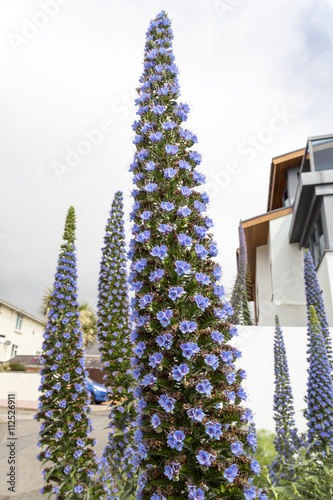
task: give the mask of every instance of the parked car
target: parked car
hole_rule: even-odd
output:
[[[86,380],[87,380],[86,385],[87,390],[90,391],[90,398],[91,404],[98,403],[96,404],[100,404],[103,402],[108,400],[108,395],[109,391],[105,386],[94,381],[88,377]]]

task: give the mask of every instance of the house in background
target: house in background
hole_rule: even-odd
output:
[[[251,286],[251,298],[254,302],[255,323],[259,326],[267,326],[274,325],[274,318],[277,313],[283,326],[306,326],[307,321],[303,274],[303,248],[309,248],[315,264],[330,326],[333,326],[333,136],[309,137],[305,148],[274,158],[271,165],[267,212],[256,217],[243,221],[243,225],[247,244]]]
[[[0,362],[5,362],[10,360],[17,355],[24,355],[39,356],[41,354],[45,324],[43,320],[5,301],[0,299]]]

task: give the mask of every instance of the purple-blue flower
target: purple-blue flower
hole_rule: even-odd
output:
[[[211,337],[214,342],[220,344],[222,344],[224,340],[224,338],[223,334],[217,331],[213,331],[211,334]]]
[[[164,177],[167,179],[171,179],[176,175],[177,171],[178,170],[174,170],[176,169],[169,167],[171,168],[166,168],[164,171]]]
[[[202,259],[200,260],[204,260],[207,257],[208,253],[207,249],[201,244],[196,244],[195,249],[196,255]]]
[[[239,456],[243,454],[244,454],[243,443],[239,442],[241,441],[236,441],[238,442],[231,443],[231,449],[232,453],[238,457]]]
[[[183,431],[176,431],[173,433],[168,435],[167,442],[169,446],[173,449],[174,447],[177,451],[181,451],[183,446],[183,440],[185,439],[185,435]]]
[[[172,375],[173,379],[179,382],[184,377],[189,373],[189,367],[185,364],[181,364],[181,365],[173,367],[172,371]]]
[[[163,134],[160,132],[155,132],[157,133],[152,133],[150,136],[150,140],[153,142],[158,142],[162,140],[163,138]]]
[[[180,169],[189,170],[191,169],[191,166],[187,161],[181,160],[179,162],[179,167]]]
[[[201,422],[205,416],[205,414],[201,408],[191,408],[191,409],[187,411],[188,417],[193,420],[196,421]]]
[[[164,270],[160,269],[155,270],[157,271],[152,271],[149,276],[149,280],[153,282],[158,281],[162,278],[164,274]]]
[[[164,347],[167,349],[171,348],[173,337],[171,334],[162,334],[156,338],[156,342],[160,347]]]
[[[182,186],[181,189],[181,191],[182,195],[187,197],[188,196],[192,194],[192,189],[186,186]]]
[[[199,352],[200,352],[200,349],[196,343],[190,342],[186,342],[188,343],[181,344],[181,346],[180,346],[183,352],[182,351],[183,356],[187,359],[192,359],[190,358]]]
[[[162,260],[167,256],[167,246],[165,245],[161,245],[163,246],[156,246],[151,250],[150,254],[159,258]]]
[[[189,321],[185,320],[186,321],[182,321],[179,326],[182,333],[186,334],[187,333],[191,333],[195,331],[197,327],[197,323],[193,321]]]
[[[158,402],[163,409],[168,413],[172,411],[174,408],[175,399],[170,397],[170,398],[165,395],[161,395],[158,401]]]
[[[158,231],[164,234],[167,234],[173,230],[173,227],[171,225],[167,224],[159,224],[158,228],[157,226]]]
[[[195,274],[196,281],[199,283],[207,285],[210,284],[210,277],[207,275],[201,272],[199,272]]]
[[[141,219],[142,217],[142,220],[149,220],[152,216],[152,212],[147,210],[145,210],[140,216]]]
[[[255,487],[253,486],[249,487],[251,488],[245,489],[243,490],[244,496],[246,500],[250,500],[258,498],[257,497],[257,492]]]
[[[171,155],[175,155],[178,151],[178,146],[172,145],[166,145],[165,148],[166,153]]]
[[[205,363],[209,366],[215,371],[218,368],[219,364],[219,358],[215,355],[206,355],[205,358]]]
[[[146,387],[150,385],[154,385],[156,383],[157,379],[153,374],[148,374],[144,376],[142,383],[144,387]]]
[[[183,233],[180,233],[177,237],[180,245],[184,247],[191,246],[192,242],[192,238],[189,236]]]
[[[139,342],[139,343],[134,351],[135,354],[140,358],[141,358],[143,354],[145,349],[146,349],[146,345],[142,342]]]
[[[151,234],[149,230],[145,230],[137,235],[136,240],[138,242],[145,242],[149,240]]]
[[[152,112],[157,115],[162,115],[165,111],[166,107],[161,105],[157,105],[152,108]]]
[[[186,206],[182,207],[180,207],[177,211],[177,215],[182,216],[180,217],[185,217],[189,216],[192,212],[190,208]]]
[[[206,451],[202,450],[201,449],[197,455],[196,454],[197,461],[198,461],[200,465],[205,465],[203,466],[209,467],[215,459],[215,456],[211,454]]]
[[[155,183],[149,183],[144,187],[145,191],[149,192],[149,193],[157,191],[158,187],[159,186]]]
[[[209,396],[211,395],[211,391],[213,390],[213,387],[207,379],[205,380],[204,380],[198,384],[197,384],[196,388],[197,392],[202,393],[200,394],[205,394]]]
[[[152,161],[150,161],[146,163],[144,168],[146,169],[144,170],[150,171],[154,171],[155,169],[155,163]]]
[[[224,476],[228,481],[228,482],[232,483],[237,475],[238,475],[238,466],[235,464],[232,465],[224,471]]]
[[[156,316],[159,321],[162,325],[164,327],[165,327],[170,324],[170,319],[171,319],[173,315],[173,311],[171,310],[166,310],[164,311],[159,311]]]
[[[145,268],[147,264],[147,260],[143,258],[133,264],[133,268],[135,271],[140,272]]]
[[[172,480],[174,472],[172,467],[168,465],[164,467],[164,474],[169,478],[167,479]]]
[[[184,293],[185,292],[183,287],[171,287],[168,294],[169,298],[174,301],[181,297]]]
[[[188,485],[188,491],[189,493],[188,498],[192,500],[204,500],[205,496],[204,495],[204,491],[200,488],[196,489],[196,487],[194,486]]]
[[[194,296],[195,301],[198,307],[199,308],[203,311],[210,305],[210,301],[209,298],[206,298],[199,294]]]
[[[253,460],[250,466],[251,470],[256,474],[258,475],[260,473],[261,467],[258,461],[257,460]]]
[[[176,123],[172,121],[167,121],[169,122],[165,122],[162,124],[162,128],[165,130],[173,130],[177,125]]]
[[[176,264],[176,273],[180,276],[184,274],[187,274],[191,272],[191,265],[184,261],[176,261],[175,266]]]
[[[150,356],[149,361],[149,365],[155,368],[155,367],[160,365],[163,359],[163,357],[162,353],[154,353],[154,354]]]
[[[174,209],[175,207],[175,205],[171,202],[162,202],[161,201],[160,206],[163,211],[170,211]]]
[[[155,413],[151,418],[151,424],[154,429],[155,429],[159,426],[161,422],[157,415]]]

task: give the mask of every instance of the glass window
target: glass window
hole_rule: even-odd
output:
[[[333,169],[333,138],[329,138],[327,139],[323,139],[315,140],[311,141],[312,145],[314,164],[314,169],[317,171],[328,170]]]
[[[310,157],[308,151],[308,147],[302,161],[301,170],[302,173],[306,172],[310,172],[311,171],[310,162]]]
[[[309,248],[312,255],[315,267],[317,268],[322,258],[326,248],[325,236],[324,234],[322,222],[321,213],[320,213],[315,224],[313,231],[310,237],[309,244]]]
[[[21,330],[22,323],[23,319],[23,316],[21,314],[17,313],[16,324],[15,329],[19,331]]]
[[[12,343],[11,354],[11,358],[15,357],[17,354],[18,346],[13,344]]]
[[[288,195],[288,190],[287,187],[283,193],[283,197],[282,195],[283,201],[282,199],[283,203],[284,208],[285,207],[289,207],[290,205],[290,203]]]

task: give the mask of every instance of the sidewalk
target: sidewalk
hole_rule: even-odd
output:
[[[41,465],[37,458],[39,450],[37,446],[38,436],[40,425],[34,418],[36,411],[31,409],[16,409],[16,415],[17,419],[16,424],[16,434],[17,439],[16,452],[17,466],[16,470],[17,474],[15,492],[7,491],[6,476],[8,472],[8,451],[7,444],[8,440],[7,415],[7,407],[0,407],[0,500],[41,500],[45,497],[39,493],[40,489],[43,485],[41,474]],[[108,436],[108,416],[109,412],[108,403],[104,403],[101,405],[91,405],[92,411],[90,415],[94,429],[92,433],[92,437],[97,439],[98,443],[95,449],[97,455],[100,456],[107,442]]]
[[[34,416],[37,412],[37,405],[36,408],[16,408],[16,412],[19,421],[28,420],[33,420]],[[96,405],[90,405],[91,411],[92,409],[92,414],[104,412],[108,412],[108,403],[104,401],[104,403]],[[6,423],[8,420],[8,407],[0,405],[0,424]],[[0,500],[2,500],[1,495]]]

